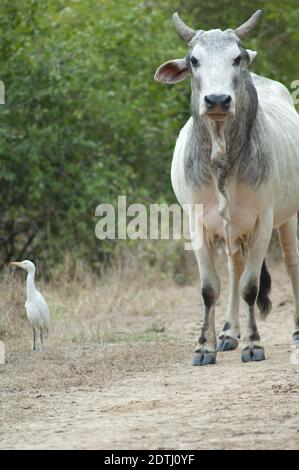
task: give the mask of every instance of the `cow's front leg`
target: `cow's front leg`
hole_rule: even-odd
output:
[[[218,338],[217,351],[226,351],[235,349],[238,345],[240,337],[239,308],[239,300],[240,296],[239,289],[240,278],[244,268],[244,259],[241,250],[232,256],[228,257],[229,287],[229,299],[227,312],[225,322],[222,330]]]
[[[195,254],[197,259],[201,281],[201,290],[204,303],[204,318],[193,361],[193,366],[199,366],[213,364],[216,362],[216,342],[215,319],[215,305],[220,293],[220,281],[217,275],[214,262],[214,244],[211,240],[208,233],[204,228],[203,233],[203,242],[202,246],[199,250],[195,250]]]
[[[256,361],[260,361],[265,359],[264,349],[260,342],[260,337],[257,326],[255,316],[255,305],[259,291],[261,270],[271,236],[273,224],[273,218],[272,213],[267,213],[262,216],[260,220],[248,249],[248,257],[245,269],[241,277],[240,284],[241,294],[247,304],[246,315],[246,327],[245,346],[242,351],[242,362]],[[268,301],[268,297],[263,300]]]

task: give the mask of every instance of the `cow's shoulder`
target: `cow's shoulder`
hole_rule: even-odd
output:
[[[277,81],[270,79],[266,77],[251,73],[252,80],[257,90],[259,97],[263,97],[264,96],[268,98],[277,98],[282,100],[293,106],[293,103],[291,95],[285,85]]]

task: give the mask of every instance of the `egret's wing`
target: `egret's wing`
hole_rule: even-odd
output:
[[[33,304],[33,307],[30,307],[35,313],[39,320],[39,328],[43,328],[49,332],[50,326],[50,314],[48,306],[45,300],[40,292],[36,291],[36,294],[34,298],[29,304]]]
[[[31,301],[26,301],[25,306],[27,317],[31,324],[35,327],[39,327],[40,325],[40,316],[39,311],[35,302]]]

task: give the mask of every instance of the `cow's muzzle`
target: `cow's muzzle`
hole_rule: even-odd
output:
[[[232,108],[232,98],[230,95],[222,94],[218,95],[213,94],[204,96],[205,110],[205,115],[214,120],[222,120],[226,119],[229,115],[233,115],[231,108]]]

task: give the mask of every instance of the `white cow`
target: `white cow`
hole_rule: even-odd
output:
[[[185,24],[175,12],[173,20],[176,30],[190,47],[186,58],[166,62],[157,69],[155,80],[166,83],[176,83],[190,75],[192,88],[191,107],[192,115],[181,131],[175,147],[171,173],[173,188],[180,204],[196,203],[203,205],[203,242],[201,248],[195,249],[201,280],[202,294],[205,306],[204,319],[193,362],[195,366],[215,363],[217,350],[224,351],[236,348],[240,337],[239,314],[239,302],[240,292],[247,305],[247,328],[242,358],[243,362],[265,360],[255,319],[255,306],[256,302],[263,317],[270,311],[271,303],[268,296],[271,282],[264,260],[271,236],[273,227],[277,228],[287,270],[291,278],[295,300],[295,308],[293,341],[299,344],[299,271],[297,241],[297,212],[299,208],[299,119],[288,91],[281,83],[250,73],[247,69],[257,52],[244,49],[240,41],[256,24],[261,14],[259,9],[246,23],[234,30],[194,31]],[[225,324],[216,344],[215,321],[215,305],[220,293],[220,283],[215,268],[214,259],[215,243],[221,239],[227,253],[230,285],[228,306]]]

